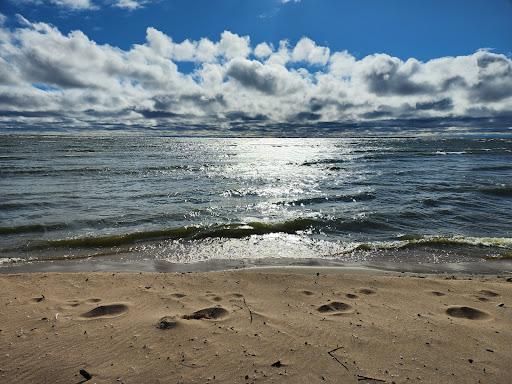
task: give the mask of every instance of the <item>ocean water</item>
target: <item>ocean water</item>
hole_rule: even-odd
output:
[[[2,135],[0,139],[0,263],[3,268],[15,265],[79,265],[93,262],[97,265],[192,265],[196,263],[233,265],[310,264],[384,266],[399,270],[405,265],[452,266],[476,265],[496,271],[511,269],[512,247],[512,138],[345,138],[335,139],[261,138],[184,138],[147,136],[80,136]]]

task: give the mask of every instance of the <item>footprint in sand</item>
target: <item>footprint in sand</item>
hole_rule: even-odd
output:
[[[221,307],[210,307],[212,308],[207,308],[196,311],[189,315],[184,315],[183,318],[187,320],[198,320],[205,319],[209,320],[214,319],[219,319],[227,316],[229,312],[225,309]]]
[[[124,304],[110,304],[108,305],[102,305],[82,314],[81,317],[86,319],[107,318],[111,318],[120,316],[128,312],[128,306]]]
[[[336,314],[343,313],[347,313],[351,310],[351,306],[345,303],[341,302],[331,302],[327,304],[325,304],[317,308],[318,312],[323,313],[331,313]]]
[[[304,289],[301,293],[307,296],[311,296],[315,294],[311,291],[305,290]]]
[[[355,294],[351,293],[347,293],[345,296],[350,299],[355,299],[359,297]]]
[[[454,306],[447,309],[446,312],[451,317],[467,319],[474,320],[482,320],[489,319],[490,315],[478,309],[470,307],[462,306]]]
[[[219,302],[223,300],[223,298],[215,294],[215,293],[210,292],[205,295],[210,299],[214,301]]]
[[[91,299],[87,299],[86,302],[86,303],[90,303],[91,304],[101,302],[101,299],[97,298],[89,298]]]
[[[376,293],[375,290],[368,288],[362,288],[358,291],[361,293],[367,295],[375,294]]]
[[[68,300],[62,304],[58,305],[58,309],[64,310],[68,310],[79,307],[82,305],[88,305],[95,304],[102,301],[98,298],[90,298],[85,300],[77,299],[72,299]]]
[[[442,297],[440,296],[445,296],[445,293],[437,291],[431,291],[430,293],[435,296]]]
[[[490,297],[495,297],[499,296],[499,294],[493,291],[487,290],[483,290],[479,291],[480,294]]]
[[[60,310],[70,310],[72,309],[80,306],[82,302],[80,300],[74,299],[70,299],[72,300],[66,300],[65,302],[61,303],[58,304],[56,308]]]
[[[180,293],[174,293],[169,296],[180,299],[181,298],[185,297],[187,295]]]

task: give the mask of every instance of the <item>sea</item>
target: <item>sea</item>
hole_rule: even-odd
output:
[[[2,134],[0,138],[0,271],[105,270],[170,271],[210,270],[259,266],[308,266],[370,268],[399,271],[503,273],[512,271],[512,137],[438,137],[250,138],[205,138],[156,135],[97,134],[86,135]]]

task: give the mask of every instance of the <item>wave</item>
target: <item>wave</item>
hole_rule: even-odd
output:
[[[200,240],[210,238],[225,238],[238,239],[256,235],[263,235],[275,233],[296,234],[307,231],[313,231],[325,233],[345,231],[350,232],[358,232],[366,230],[388,228],[388,224],[383,221],[368,218],[344,220],[340,219],[297,218],[297,219],[274,223],[260,222],[239,223],[204,226],[191,226],[135,232],[102,236],[95,236],[41,241],[32,245],[30,249],[61,248],[76,248],[109,247],[128,245],[144,241],[159,240]]]
[[[374,251],[397,250],[401,249],[434,246],[434,247],[453,246],[486,247],[490,247],[504,249],[512,249],[512,238],[476,237],[455,235],[453,236],[424,236],[408,235],[399,237],[397,240],[387,241],[379,241],[364,243],[355,243],[344,251],[336,254],[344,254],[359,251],[365,251],[369,252]],[[329,256],[335,256],[335,254]]]
[[[408,235],[399,237],[399,241],[404,242],[403,246],[411,246],[411,247],[420,245],[422,246],[441,245],[464,245],[473,246],[490,247],[507,248],[512,247],[512,238],[498,237],[476,237],[456,235],[452,236],[414,236]]]
[[[335,164],[346,163],[347,161],[348,160],[338,159],[320,159],[322,160],[317,160],[304,162],[301,164],[299,165],[304,166],[309,166],[325,164]]]
[[[277,232],[286,233],[295,233],[299,231],[308,229],[315,224],[313,220],[305,219],[299,219],[281,223],[271,224],[256,222],[245,224],[231,224],[205,227],[197,226],[182,227],[149,231],[144,231],[104,236],[66,239],[56,240],[47,240],[44,245],[56,248],[68,247],[71,248],[94,247],[105,247],[118,246],[130,244],[145,240],[155,240],[159,239],[174,240],[184,239],[187,240],[199,240],[207,238],[241,238],[253,235],[260,235]]]
[[[15,257],[8,257],[6,258],[0,258],[0,265],[5,264],[13,264],[22,262],[26,261],[30,261],[28,259],[24,259]]]
[[[506,165],[495,165],[475,167],[470,170],[474,171],[499,171],[512,170],[512,165],[508,165],[504,164]]]
[[[327,196],[322,196],[310,198],[300,199],[288,202],[279,202],[275,205],[311,205],[328,202],[350,202],[367,201],[375,199],[376,197],[373,193],[369,192],[361,192],[363,193],[349,194],[345,195]]]
[[[4,155],[0,155],[0,161],[11,161],[16,160],[16,161],[20,160],[24,160],[28,159],[26,157],[12,156]]]
[[[497,196],[502,197],[512,197],[512,185],[503,185],[499,186],[481,189],[480,192],[484,193],[484,194]]]
[[[224,241],[228,239],[242,239],[248,248],[253,246],[251,241],[246,242],[250,235],[263,234],[283,231],[287,233],[301,235],[300,230],[311,225],[310,219],[302,219],[273,224],[255,223],[242,225],[234,224],[215,227],[209,229],[197,227],[182,228],[97,237],[67,239],[48,241],[27,249],[51,251],[43,254],[29,253],[30,257],[8,257],[0,258],[0,264],[40,261],[59,261],[105,257],[113,257],[117,255],[140,251],[140,249],[131,247],[141,241],[164,239],[185,239],[200,242],[195,245],[202,247],[202,240],[206,240],[203,246],[207,247],[212,244],[209,239]],[[398,237],[393,240],[385,241],[357,242],[327,242],[323,240],[308,242],[311,246],[310,251],[310,257],[317,257],[327,259],[334,259],[348,255],[367,254],[385,254],[392,255],[396,252],[403,251],[407,252],[426,251],[430,254],[435,250],[453,252],[469,253],[478,257],[490,260],[510,260],[512,253],[512,238],[501,237],[476,237],[456,235],[450,236],[428,236],[410,235]],[[338,252],[323,253],[322,250],[334,249]],[[491,253],[482,249],[489,248]],[[244,258],[244,252],[239,255]],[[123,245],[128,247],[116,248]]]
[[[0,227],[0,235],[16,234],[31,233],[42,233],[54,230],[65,229],[67,224],[59,223],[57,224],[50,224],[46,225],[42,224],[33,224],[16,226],[4,227]]]
[[[67,222],[60,222],[44,224],[39,223],[15,226],[0,227],[0,235],[15,234],[43,233],[73,228],[73,229],[86,227],[91,228],[121,227],[155,223],[159,221],[162,222],[170,220],[177,220],[182,218],[183,214],[176,213],[172,214],[164,213],[144,217],[140,217],[129,215],[125,215],[121,217],[112,217],[95,220],[79,220]]]
[[[438,155],[461,155],[469,153],[465,151],[441,151],[439,150],[431,154]]]
[[[26,175],[43,176],[58,176],[62,175],[71,176],[80,176],[90,174],[104,174],[121,176],[126,175],[143,174],[151,172],[170,172],[183,170],[196,172],[201,170],[201,168],[207,168],[211,166],[206,164],[202,166],[178,165],[168,165],[164,166],[148,167],[129,169],[114,169],[106,167],[94,167],[66,168],[60,169],[36,167],[26,169],[18,168],[6,168],[0,169],[0,174],[6,176]]]
[[[0,203],[0,211],[4,211],[22,209],[32,208],[51,207],[55,205],[55,203],[46,202],[42,201],[29,201],[25,202],[12,202]]]

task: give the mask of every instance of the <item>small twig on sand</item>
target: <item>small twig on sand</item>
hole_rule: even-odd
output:
[[[246,302],[245,298],[243,298],[243,301],[245,305],[249,312],[250,318],[250,322],[252,325],[253,319],[253,314],[251,310],[248,306]]]
[[[185,367],[193,369],[202,368],[207,367],[203,365],[187,364],[183,362],[180,363],[180,364]]]
[[[360,375],[357,375],[357,380],[359,381],[366,380],[370,380],[376,382],[383,382],[385,383],[386,381],[381,379],[371,378],[373,377],[368,377]]]
[[[344,347],[342,346],[340,347],[338,347],[328,352],[329,355],[334,359],[348,371],[349,370],[346,365],[337,358],[333,353],[340,349]]]

